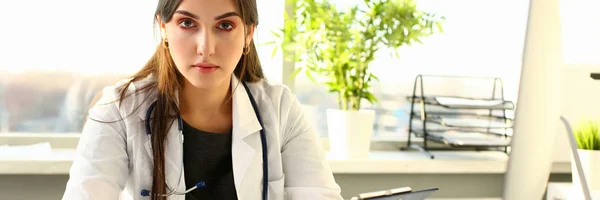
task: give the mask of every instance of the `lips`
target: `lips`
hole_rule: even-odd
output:
[[[219,66],[209,63],[203,62],[202,63],[198,63],[192,66],[195,66],[193,67],[204,68],[219,68]]]
[[[215,71],[220,67],[218,66],[210,63],[204,62],[200,63],[198,63],[192,66],[196,69],[196,70],[202,74],[208,74]]]

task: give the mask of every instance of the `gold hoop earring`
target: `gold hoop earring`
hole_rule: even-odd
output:
[[[163,40],[162,44],[164,48],[168,49],[169,47],[167,39],[166,38],[164,39]]]
[[[243,48],[243,54],[246,55],[249,53],[249,47],[247,46]]]

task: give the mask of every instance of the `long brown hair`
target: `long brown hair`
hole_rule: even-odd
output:
[[[155,194],[163,194],[167,192],[167,185],[165,179],[165,141],[172,121],[176,118],[179,111],[176,105],[176,101],[175,92],[182,86],[184,77],[180,74],[175,65],[167,48],[162,45],[162,39],[154,54],[144,66],[141,70],[134,74],[129,82],[120,88],[120,103],[126,98],[127,88],[133,83],[143,79],[150,75],[156,76],[157,80],[156,82],[137,89],[135,92],[143,92],[156,91],[156,106],[151,118],[151,139],[153,155],[153,169],[152,200],[163,200],[167,197],[161,197]],[[243,54],[234,71],[234,75],[242,81],[249,82],[255,82],[264,79],[264,77],[254,42],[251,42],[248,47],[250,51],[244,55]],[[247,27],[258,25],[258,14],[255,0],[235,0],[240,15],[245,24],[246,33],[248,33]],[[156,16],[160,16],[162,23],[168,23],[172,18],[174,13],[179,6],[182,0],[159,0],[157,8],[155,12],[155,27],[158,22]],[[171,183],[171,187],[175,186]]]

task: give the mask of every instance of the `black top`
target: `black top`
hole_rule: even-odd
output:
[[[205,187],[196,189],[186,194],[185,200],[203,200],[210,199],[237,200],[236,190],[235,188],[232,169],[231,145],[232,133],[211,133],[195,129],[184,121],[183,126],[184,141],[183,146],[183,157],[185,180],[185,184],[188,189],[194,186],[201,181],[205,182]]]

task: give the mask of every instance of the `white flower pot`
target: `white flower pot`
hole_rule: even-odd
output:
[[[340,158],[367,158],[369,153],[374,123],[375,111],[373,110],[346,111],[334,109],[328,109],[327,114],[328,130],[330,146],[330,151],[331,155]]]
[[[578,149],[577,151],[581,161],[583,171],[585,175],[587,183],[589,187],[590,191],[596,190],[600,190],[600,151],[596,150],[588,150]],[[573,158],[571,155],[572,177],[573,185],[579,189],[581,188],[580,179],[576,166],[575,161],[574,163]]]

